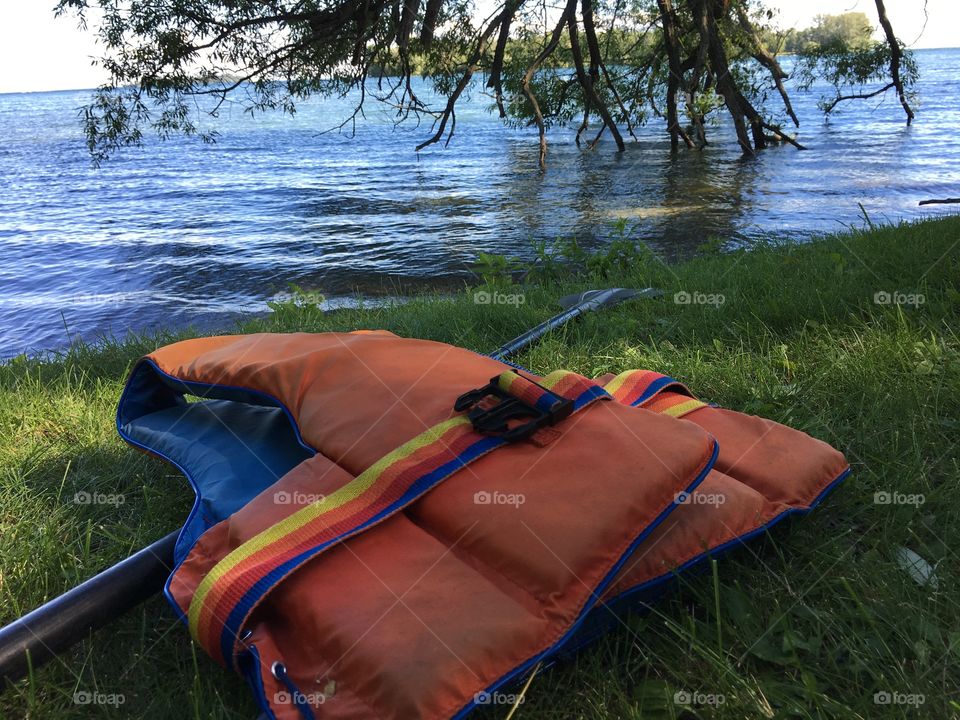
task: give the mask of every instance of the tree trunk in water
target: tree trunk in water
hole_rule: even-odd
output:
[[[705,38],[708,45],[708,53],[717,88],[734,122],[739,143],[745,155],[754,156],[755,150],[766,148],[766,138],[762,119],[757,111],[739,89],[730,71],[729,62],[723,40],[719,32],[719,20],[714,11],[713,0],[697,0],[706,22],[700,26],[701,40]],[[724,0],[716,0],[716,7],[723,13],[727,6]],[[745,119],[749,121],[750,127],[749,135]]]
[[[630,117],[630,114],[609,74],[603,61],[596,29],[593,11],[593,0],[582,0],[581,7],[584,29],[590,56],[590,68],[591,76],[599,79],[601,72],[614,99],[622,114],[623,120],[631,136],[637,140]]]
[[[517,3],[511,3],[509,12],[505,12],[500,26],[487,86],[494,91],[496,104],[498,108],[500,118],[506,118],[506,110],[503,103],[502,84],[502,74],[506,47],[513,15],[513,9]],[[431,1],[428,0],[428,8]]]
[[[620,151],[625,151],[625,145],[621,135],[613,120],[605,103],[598,95],[591,79],[584,68],[582,53],[579,42],[578,26],[575,13],[570,13],[567,19],[572,55],[579,82],[584,91],[587,107],[595,108],[605,124],[610,130]]]
[[[738,4],[736,8],[737,16],[739,22],[744,31],[749,37],[753,46],[753,58],[768,70],[780,95],[787,113],[796,127],[800,127],[800,122],[793,109],[791,101],[782,80],[788,79],[788,74],[783,70],[776,58],[768,49],[759,33],[751,21],[744,6]]]
[[[678,150],[680,136],[682,135],[688,147],[692,147],[692,143],[682,130],[679,123],[677,99],[683,76],[680,57],[680,50],[676,27],[675,16],[671,0],[657,0],[660,13],[663,30],[664,43],[668,58],[669,73],[667,95],[667,121],[672,150]]]
[[[544,61],[556,48],[562,35],[564,26],[568,25],[568,20],[575,15],[576,0],[568,0],[563,12],[558,21],[546,45],[528,67],[523,77],[521,87],[531,107],[538,130],[539,140],[539,166],[544,169],[547,150],[547,145],[543,115],[538,101],[531,87],[532,80],[537,70]]]
[[[899,100],[907,116],[907,124],[910,125],[915,116],[906,98],[900,74],[900,69],[903,55],[900,46],[886,12],[884,0],[875,0],[880,23],[885,35],[891,53],[890,68],[892,81],[898,95]]]
[[[708,65],[708,23],[705,4],[692,8],[695,16],[695,28],[700,36],[700,40],[694,62],[693,76],[687,86],[687,99],[688,111],[692,120],[697,147],[703,149],[707,144],[704,115],[696,107],[696,92],[708,92],[712,84],[712,77],[709,72]],[[707,77],[704,84],[704,76],[705,72]]]
[[[596,88],[598,84],[600,76],[601,55],[598,40],[595,31],[592,0],[581,0],[581,11],[590,61],[589,66],[588,73],[592,87]]]

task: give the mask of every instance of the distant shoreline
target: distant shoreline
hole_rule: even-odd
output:
[[[96,87],[83,87],[79,88],[67,88],[32,90],[0,90],[0,97],[15,95],[30,95],[59,93],[78,92],[92,92],[96,90]],[[908,48],[915,52],[921,53],[926,52],[950,50],[960,50],[960,46],[949,46],[947,47],[921,48]],[[795,55],[795,53],[780,53],[777,57],[790,57]]]

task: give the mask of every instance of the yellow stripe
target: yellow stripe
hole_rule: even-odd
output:
[[[615,396],[617,392],[631,376],[638,372],[643,372],[636,370],[629,370],[619,374],[608,382],[603,388],[611,395]]]
[[[509,393],[513,384],[519,377],[518,375],[510,371],[506,371],[498,377],[498,386],[504,391]]]
[[[334,493],[326,497],[322,504],[311,504],[273,525],[237,547],[218,562],[202,580],[192,598],[189,609],[189,627],[194,638],[198,638],[200,614],[209,591],[221,578],[243,560],[324,514],[336,509],[357,498],[370,487],[389,466],[408,457],[418,450],[439,440],[446,432],[460,425],[471,424],[466,416],[459,416],[435,425],[382,458],[352,481]]]
[[[707,403],[694,399],[689,400],[672,406],[658,412],[663,414],[675,417],[679,417],[694,410],[707,405]]]
[[[555,370],[542,379],[540,385],[548,389],[551,389],[571,373],[565,370]]]

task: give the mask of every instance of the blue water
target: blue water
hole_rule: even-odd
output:
[[[318,99],[302,104],[296,117],[270,115],[252,119],[235,108],[216,121],[221,140],[211,147],[189,139],[152,141],[93,169],[86,154],[77,111],[90,95],[84,91],[0,95],[0,356],[65,346],[72,339],[194,324],[204,327],[226,325],[239,314],[263,311],[267,300],[294,282],[335,297],[403,292],[413,284],[451,284],[464,277],[479,250],[528,256],[532,240],[575,235],[588,245],[605,242],[617,217],[628,217],[636,234],[670,259],[687,254],[710,235],[736,242],[773,233],[802,238],[862,223],[860,203],[875,221],[930,216],[951,211],[949,206],[917,208],[918,200],[960,194],[960,50],[920,51],[919,117],[909,129],[892,94],[884,103],[852,103],[826,123],[815,106],[820,92],[792,94],[803,125],[799,139],[811,149],[771,148],[752,161],[743,161],[727,125],[712,129],[710,148],[671,156],[659,121],[619,155],[609,141],[590,152],[577,149],[570,130],[553,129],[546,173],[538,171],[535,130],[506,128],[488,111],[489,99],[478,93],[457,112],[457,132],[449,148],[435,146],[418,154],[413,147],[430,134],[427,127],[395,126],[391,114],[372,108],[354,138],[323,132],[348,113],[348,102]]]

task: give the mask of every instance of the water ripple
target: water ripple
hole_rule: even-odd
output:
[[[0,183],[0,358],[23,350],[60,347],[72,338],[188,324],[217,325],[241,312],[263,310],[265,301],[292,282],[336,295],[394,291],[402,279],[433,282],[462,276],[478,250],[529,256],[532,240],[574,235],[588,247],[607,241],[615,218],[627,217],[637,235],[671,258],[689,255],[708,235],[738,241],[785,232],[799,239],[861,222],[860,203],[872,217],[891,219],[938,215],[950,209],[917,207],[918,199],[960,195],[960,108],[960,51],[920,51],[922,108],[913,127],[906,127],[896,104],[850,104],[826,123],[816,109],[817,93],[793,95],[804,124],[799,138],[812,149],[772,148],[750,162],[743,161],[728,127],[713,130],[713,144],[701,153],[670,155],[660,128],[648,128],[620,155],[605,141],[593,152],[577,149],[568,130],[552,131],[548,171],[537,170],[534,131],[504,128],[480,98],[458,111],[458,133],[449,149],[412,150],[426,134],[425,128],[394,127],[389,116],[372,111],[355,138],[321,133],[347,110],[347,103],[310,101],[292,118],[271,116],[255,119],[228,111],[219,119],[220,141],[211,147],[181,138],[126,152],[97,170],[89,164],[75,110],[89,98],[85,92],[0,95]]]

